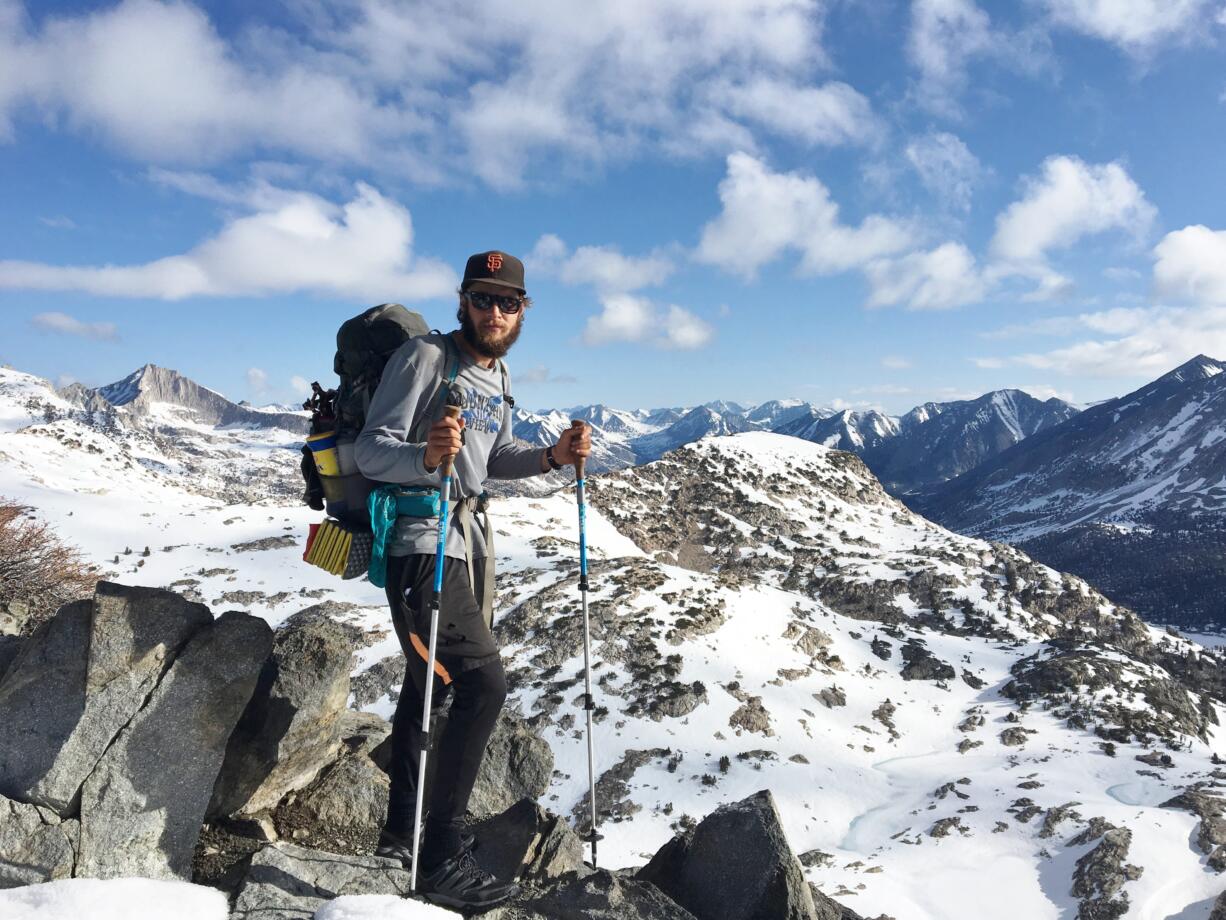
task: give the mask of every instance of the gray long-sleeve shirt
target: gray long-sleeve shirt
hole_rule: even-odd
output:
[[[410,339],[389,358],[369,408],[364,427],[355,444],[355,460],[360,471],[370,479],[386,483],[441,488],[442,468],[428,473],[424,464],[426,424],[417,429],[421,442],[409,440],[419,419],[428,413],[432,422],[442,415],[442,401],[436,398],[457,354],[460,366],[454,384],[465,423],[465,444],[454,461],[452,496],[480,495],[486,479],[517,479],[541,473],[542,450],[514,441],[511,406],[504,397],[502,373],[496,361],[492,368],[481,367],[453,342],[449,348],[442,333]],[[437,520],[400,516],[388,548],[389,555],[434,554],[437,544]],[[463,536],[458,517],[453,514],[444,553],[450,557],[465,559]],[[473,558],[486,556],[485,540],[480,527],[471,528]]]

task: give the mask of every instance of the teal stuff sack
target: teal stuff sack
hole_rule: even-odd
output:
[[[370,492],[367,503],[373,535],[373,542],[367,576],[371,583],[378,587],[386,587],[387,549],[398,516],[403,515],[426,518],[437,518],[440,512],[441,498],[437,490],[429,488],[407,488],[395,485],[385,485]]]

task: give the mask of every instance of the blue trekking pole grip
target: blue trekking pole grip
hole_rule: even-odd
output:
[[[415,808],[413,854],[410,881],[410,890],[415,892],[421,832],[421,826],[428,756],[430,745],[430,721],[436,661],[438,624],[440,615],[440,596],[443,582],[445,549],[449,518],[449,505],[455,455],[447,455],[443,460],[440,504],[435,566],[434,589],[431,601],[431,617],[422,719],[422,734]],[[444,407],[445,418],[459,419],[461,407],[449,404]]]

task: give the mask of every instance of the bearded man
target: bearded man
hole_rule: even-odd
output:
[[[513,440],[509,374],[502,360],[520,335],[531,300],[525,295],[523,263],[506,253],[494,250],[469,257],[459,292],[458,330],[410,339],[388,360],[354,450],[359,470],[372,481],[439,488],[444,458],[455,456],[452,485],[455,507],[446,541],[431,716],[439,722],[429,737],[438,739],[428,757],[425,802],[428,813],[420,856],[418,889],[433,901],[457,908],[488,908],[518,893],[518,886],[487,874],[473,859],[474,838],[463,830],[463,820],[486,746],[508,690],[492,626],[492,527],[473,527],[473,514],[481,514],[485,479],[518,479],[562,468],[590,454],[590,427],[568,429],[554,446],[541,450]],[[406,675],[393,720],[389,814],[376,853],[411,864],[437,535],[437,519],[400,515],[388,543],[387,594],[393,622],[407,662]],[[444,403],[461,406],[460,419],[444,416]],[[445,720],[438,717],[449,695],[451,705]]]

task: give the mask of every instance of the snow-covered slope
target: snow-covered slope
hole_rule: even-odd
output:
[[[591,477],[589,516],[597,714],[596,745],[605,865],[640,863],[680,828],[727,802],[770,787],[810,879],[864,915],[929,920],[985,917],[1071,918],[1077,910],[1072,877],[1089,853],[1109,867],[1100,818],[1129,833],[1125,861],[1143,870],[1121,882],[1135,918],[1207,918],[1210,900],[1226,886],[1196,845],[1200,820],[1187,810],[1159,807],[1193,783],[1218,783],[1211,755],[1226,754],[1220,720],[1222,664],[1185,640],[1146,626],[1077,580],[1035,564],[1016,550],[947,532],[891,499],[857,456],[780,435],[744,433],[702,440],[643,467]],[[296,486],[295,452],[238,430],[228,450],[231,475],[266,485],[230,501],[205,489],[145,434],[124,427],[115,435],[74,418],[42,419],[56,396],[34,378],[10,373],[0,380],[5,442],[0,447],[0,492],[29,505],[118,580],[174,588],[222,610],[245,609],[276,623],[315,602],[364,630],[357,674],[397,652],[380,589],[331,577],[300,562],[307,525],[320,516],[297,504],[292,489],[270,490],[263,463],[289,460],[284,476]],[[544,804],[564,815],[582,814],[587,782],[580,696],[582,655],[574,495],[496,499],[500,635],[511,685],[510,705],[530,718],[555,750],[557,771]],[[368,707],[390,716],[386,693]]]

